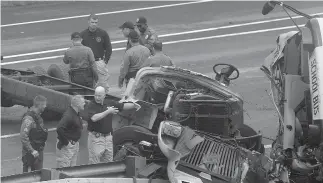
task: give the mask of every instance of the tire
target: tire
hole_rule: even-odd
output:
[[[258,137],[257,140],[253,140],[253,141],[248,140],[248,141],[243,143],[243,141],[240,145],[247,149],[254,150],[258,151],[260,153],[264,153],[265,151],[264,146],[261,142],[260,144]],[[249,137],[257,135],[258,133],[253,129],[249,126],[245,124],[241,124],[243,125],[239,128],[240,134],[243,137]],[[261,139],[260,141],[262,141]]]
[[[51,64],[48,69],[47,72],[48,75],[52,77],[67,81],[70,81],[68,72],[69,68],[65,65],[63,65]]]
[[[257,135],[257,132],[249,126],[245,124],[241,124],[243,125],[239,128],[240,134],[242,137],[245,137]]]
[[[47,75],[47,74],[44,68],[43,68],[39,66],[35,66],[35,67],[28,68],[27,71],[31,71],[35,73],[35,74],[42,75]]]
[[[120,147],[121,146],[125,144],[137,146],[142,140],[144,140],[141,135],[139,135],[138,136],[138,132],[140,133],[141,132],[145,134],[149,134],[153,135],[153,133],[149,130],[143,127],[134,125],[130,125],[132,126],[125,126],[118,129],[113,133],[114,155],[116,153]],[[139,131],[137,132],[135,131]]]

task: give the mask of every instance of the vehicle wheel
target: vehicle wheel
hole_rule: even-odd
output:
[[[62,80],[69,81],[69,76],[68,72],[69,68],[65,65],[63,65],[51,64],[48,69],[47,72],[48,75]]]
[[[125,152],[120,152],[118,151],[123,151],[121,147],[125,146],[129,149],[132,150],[137,153],[140,154],[140,152],[138,148],[138,144],[143,140],[145,140],[141,138],[143,137],[137,134],[141,132],[147,134],[151,134],[153,133],[149,130],[145,128],[138,126],[133,125],[129,126],[125,126],[118,129],[113,133],[114,154],[119,160],[122,153],[123,155],[124,153]]]
[[[257,132],[249,126],[245,124],[241,124],[243,125],[239,128],[240,134],[242,137],[245,137],[257,135]]]
[[[42,117],[44,121],[56,121],[61,119],[62,118],[62,114],[55,111],[49,110],[50,109],[45,109],[45,111],[41,114],[41,118]]]
[[[265,152],[264,151],[264,147],[263,144],[259,144],[259,138],[256,139],[258,140],[248,140],[244,142],[241,142],[240,145],[245,148],[251,150],[255,150],[261,153]],[[248,137],[257,135],[258,133],[253,129],[249,126],[245,124],[244,124],[239,128],[240,134],[243,137]]]
[[[31,71],[35,73],[35,74],[42,75],[47,75],[47,74],[44,68],[43,68],[39,66],[35,66],[35,67],[28,68],[27,71]]]

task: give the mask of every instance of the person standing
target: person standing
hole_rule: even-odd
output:
[[[86,104],[85,112],[87,116],[88,128],[88,140],[89,160],[89,164],[94,164],[104,162],[113,162],[113,132],[112,119],[113,115],[118,113],[120,111],[132,109],[136,108],[135,104],[131,103],[112,102],[112,101],[105,103],[104,101],[106,94],[106,90],[102,86],[98,86],[95,90],[95,94],[94,98],[87,106]]]
[[[22,119],[22,123],[20,131],[20,136],[22,144],[22,151],[23,173],[28,172],[29,168],[33,171],[42,169],[43,165],[43,151],[45,147],[45,143],[47,140],[48,135],[48,131],[44,124],[41,114],[45,109],[47,104],[47,99],[41,95],[37,95],[33,101],[33,106],[23,115]]]
[[[136,26],[138,29],[140,33],[140,37],[139,42],[141,45],[145,46],[150,50],[152,55],[154,54],[153,51],[153,44],[157,39],[158,41],[158,36],[154,30],[148,26],[147,21],[148,20],[144,17],[138,17],[136,21]]]
[[[168,66],[172,66],[174,65],[173,62],[170,57],[163,53],[162,48],[163,46],[161,41],[158,40],[154,42],[153,47],[154,51],[154,55],[148,58],[145,63],[145,66],[153,67]]]
[[[98,83],[103,83],[105,84],[104,88],[109,88],[108,81],[109,77],[108,68],[108,63],[110,59],[112,52],[112,47],[110,38],[107,32],[99,27],[98,26],[98,16],[94,14],[91,14],[88,18],[88,24],[89,24],[88,28],[81,32],[82,42],[83,45],[91,48],[93,52],[95,59],[98,71]]]
[[[144,46],[139,44],[139,36],[137,32],[133,30],[129,33],[129,37],[131,46],[131,48],[125,52],[125,54],[123,58],[123,61],[120,68],[119,84],[119,88],[121,88],[122,87],[124,82],[126,83],[126,86],[131,78],[135,78],[136,75],[139,70],[143,67],[144,67],[145,62],[150,55],[150,51],[148,48]]]
[[[135,28],[133,23],[130,21],[126,21],[125,23],[118,27],[121,29],[123,34],[126,39],[127,37],[127,40],[126,51],[131,48],[130,40],[129,37],[129,33],[132,31],[134,31],[134,27]]]
[[[83,128],[82,119],[80,116],[80,111],[84,110],[85,100],[81,95],[74,95],[71,100],[71,104],[64,114],[57,127],[57,139],[58,139],[56,148],[57,162],[57,168],[76,166],[77,158],[79,150],[79,140],[80,140]]]
[[[96,85],[95,84],[98,79],[98,74],[97,67],[95,63],[94,55],[92,51],[89,47],[83,46],[81,42],[82,41],[81,34],[77,32],[75,32],[71,34],[71,38],[73,46],[66,51],[64,55],[63,61],[65,64],[69,64],[70,68],[69,73],[71,81],[71,82],[82,85],[88,87],[92,88]]]

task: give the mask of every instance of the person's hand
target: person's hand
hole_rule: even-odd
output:
[[[118,108],[116,108],[112,106],[113,107],[108,107],[108,110],[110,114],[117,114],[119,112]]]
[[[62,142],[60,141],[58,141],[57,146],[57,147],[60,151],[63,146]]]
[[[120,89],[121,88],[123,87],[123,82],[119,81],[118,85]]]
[[[98,82],[99,76],[98,78],[98,73],[97,72],[93,72],[94,81],[97,82]]]
[[[39,156],[39,152],[35,150],[32,152],[32,154],[35,158]]]

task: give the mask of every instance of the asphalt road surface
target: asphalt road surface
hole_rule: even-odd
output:
[[[172,58],[177,66],[190,69],[214,77],[212,66],[216,63],[227,63],[235,65],[240,71],[240,78],[234,81],[230,87],[245,99],[245,123],[262,132],[264,136],[274,137],[277,126],[277,116],[267,94],[269,83],[260,69],[264,59],[274,48],[278,34],[297,29],[289,27],[293,25],[279,7],[267,16],[263,16],[261,12],[264,2],[207,2],[166,7],[124,12],[126,10],[170,4],[176,4],[184,2],[72,2],[53,5],[49,7],[43,6],[23,7],[2,9],[1,15],[2,27],[1,53],[6,59],[1,63],[1,67],[25,69],[31,66],[38,65],[46,69],[51,63],[62,64],[61,58],[49,59],[44,60],[40,58],[63,55],[63,51],[52,51],[45,53],[17,56],[21,54],[66,48],[70,46],[69,35],[75,31],[81,31],[87,27],[87,17],[59,20],[32,22],[46,19],[56,19],[87,14],[91,12],[106,14],[99,17],[99,25],[107,30],[113,42],[124,40],[120,31],[117,27],[127,20],[135,21],[138,16],[145,16],[148,20],[148,24],[157,31],[159,35],[165,35],[161,38],[165,43],[164,52]],[[14,136],[1,139],[1,176],[22,173],[21,156],[21,143],[19,137]],[[114,93],[121,93],[116,86],[119,69],[124,50],[113,52],[109,65],[111,75],[110,84]],[[49,138],[46,145],[44,167],[56,167],[55,154],[56,132],[50,132]],[[292,6],[307,13],[322,13],[323,2],[287,2]],[[80,144],[80,152],[77,164],[86,164],[88,159],[87,152],[87,136],[85,131]],[[15,122],[7,123],[2,122],[1,134],[6,135],[14,134],[19,132],[19,123]],[[125,47],[125,42],[112,44],[114,49]],[[296,18],[296,22],[301,25],[306,23],[305,18]],[[51,122],[47,124],[49,128],[55,127],[58,122]],[[264,139],[265,144],[271,144],[269,140]],[[176,35],[167,35],[173,33],[181,33]],[[17,25],[23,22],[31,22]]]

